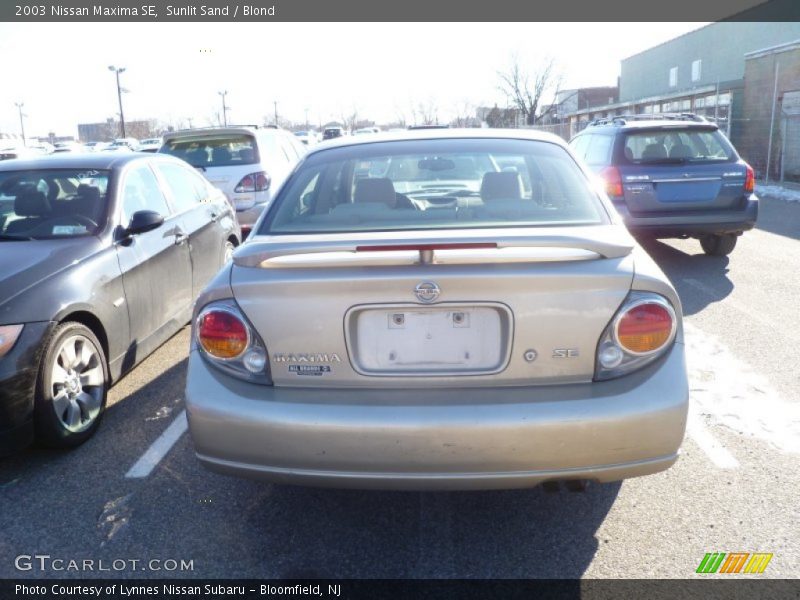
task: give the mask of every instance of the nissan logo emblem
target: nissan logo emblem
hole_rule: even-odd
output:
[[[426,303],[431,303],[438,299],[440,292],[439,286],[435,283],[426,281],[418,284],[415,288],[414,292],[419,301]]]

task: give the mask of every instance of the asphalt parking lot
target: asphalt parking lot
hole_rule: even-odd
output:
[[[184,424],[183,393],[189,332],[186,327],[111,390],[107,414],[98,434],[79,449],[64,453],[33,447],[0,463],[0,577],[76,577],[99,576],[158,577],[503,578],[560,577],[690,578],[706,552],[766,552],[774,555],[762,577],[794,577],[800,571],[799,508],[796,477],[800,445],[800,320],[796,317],[800,288],[800,204],[765,198],[762,202],[758,229],[744,235],[729,258],[706,257],[695,240],[650,242],[645,245],[677,287],[684,307],[692,400],[689,428],[680,461],[665,473],[615,484],[590,486],[586,493],[548,492],[540,488],[519,491],[436,493],[344,491],[270,485],[215,475],[198,466]],[[93,573],[34,568],[23,572],[14,566],[18,555],[44,555],[65,560],[126,561],[124,569]],[[191,570],[165,570],[169,561],[191,561]]]

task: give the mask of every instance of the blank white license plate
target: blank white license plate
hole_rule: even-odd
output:
[[[503,359],[501,318],[497,310],[489,307],[464,306],[455,308],[404,308],[370,309],[362,311],[357,315],[356,330],[357,361],[363,371],[376,373],[417,374],[437,372],[470,371],[480,372],[498,369]]]

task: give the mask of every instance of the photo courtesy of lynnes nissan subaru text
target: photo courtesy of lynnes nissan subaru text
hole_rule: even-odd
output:
[[[195,306],[186,395],[190,431],[199,460],[213,471],[277,482],[338,487],[402,489],[478,489],[527,487],[550,481],[613,481],[663,471],[676,461],[685,431],[688,397],[680,301],[670,282],[626,230],[604,192],[559,138],[538,132],[439,129],[342,138],[313,147],[280,190],[248,240],[200,296]]]

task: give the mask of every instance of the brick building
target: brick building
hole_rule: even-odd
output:
[[[769,179],[800,182],[800,39],[792,42],[749,53],[745,57],[745,66],[743,102],[744,119],[742,125],[742,134],[737,144],[737,149],[762,177],[766,176],[769,162]]]

